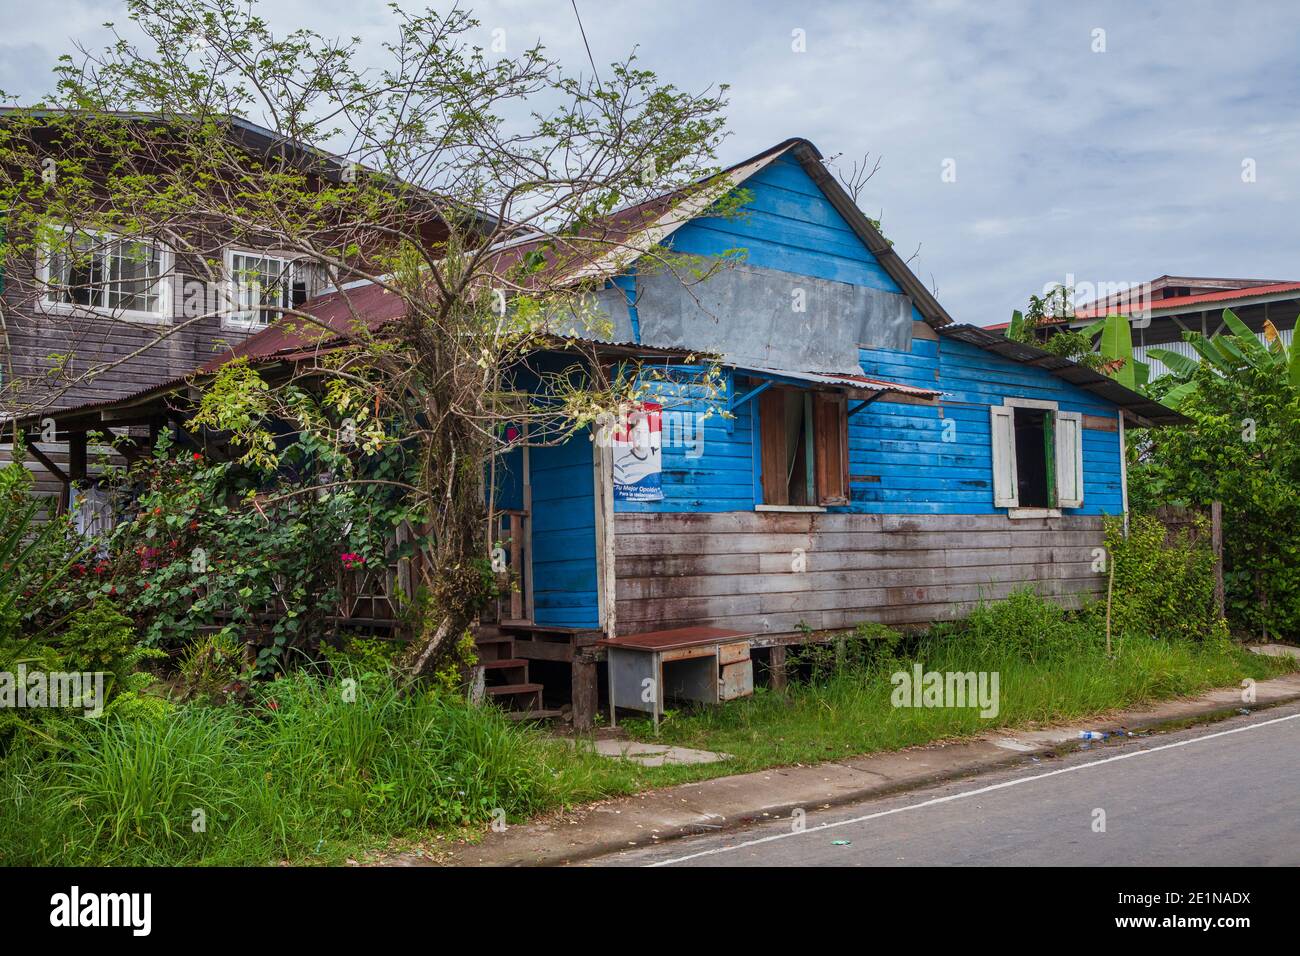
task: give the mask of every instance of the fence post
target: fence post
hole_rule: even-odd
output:
[[[1215,577],[1214,592],[1215,607],[1219,616],[1224,618],[1226,609],[1223,557],[1223,513],[1221,501],[1212,501],[1211,506],[1211,540],[1214,557],[1214,573]]]

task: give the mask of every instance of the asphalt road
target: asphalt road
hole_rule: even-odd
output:
[[[1083,750],[919,791],[805,814],[802,832],[788,819],[740,830],[675,840],[594,860],[590,865],[657,866],[931,866],[940,865],[1219,866],[1300,865],[1300,704],[1291,704],[1215,723]]]

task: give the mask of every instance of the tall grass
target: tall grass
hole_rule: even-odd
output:
[[[334,862],[368,844],[466,826],[479,829],[502,813],[516,821],[553,808],[658,785],[789,764],[810,763],[975,734],[994,728],[1067,720],[1294,670],[1294,661],[1256,656],[1224,641],[1119,639],[1110,658],[1095,614],[1071,615],[1027,592],[977,610],[964,621],[909,639],[875,628],[838,648],[805,650],[800,678],[783,694],[759,689],[754,698],[669,717],[658,740],[725,752],[734,759],[715,764],[650,768],[602,758],[516,725],[497,711],[433,692],[402,696],[385,678],[357,673],[354,699],[339,680],[300,674],[270,684],[254,709],[184,705],[166,717],[70,719],[58,752],[27,739],[0,760],[0,864],[145,865],[272,863],[281,860]],[[927,671],[998,672],[1000,693],[997,717],[981,718],[978,708],[892,706],[893,673],[910,670],[916,661]],[[633,733],[649,737],[648,722],[626,721]]]
[[[166,719],[77,721],[55,758],[31,746],[10,754],[0,775],[0,862],[8,865],[70,863],[104,865],[243,864],[306,858],[365,840],[465,826],[480,826],[501,812],[514,821],[550,808],[633,786],[626,773],[612,778],[597,759],[515,725],[493,708],[477,708],[435,692],[401,697],[385,679],[364,679],[350,703],[338,682],[301,675],[276,682],[266,705],[253,711],[186,705]]]
[[[1293,662],[1261,657],[1222,640],[1162,640],[1129,637],[1115,642],[1113,657],[1106,657],[1104,632],[1095,612],[1070,614],[1026,591],[978,609],[959,624],[936,627],[923,636],[900,642],[873,640],[846,654],[829,649],[804,655],[803,677],[782,694],[761,690],[753,698],[722,707],[675,715],[662,726],[662,740],[732,754],[729,773],[783,764],[806,763],[972,735],[996,728],[1029,726],[1084,718],[1113,710],[1236,684],[1245,677],[1263,679],[1295,668]],[[999,707],[995,718],[982,717],[977,707],[894,707],[892,674],[910,669],[918,661],[925,671],[998,673]],[[636,723],[637,735],[649,735],[648,727]]]

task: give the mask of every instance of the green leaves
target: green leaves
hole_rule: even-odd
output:
[[[1182,378],[1188,378],[1193,374],[1199,365],[1199,363],[1187,356],[1168,349],[1152,347],[1147,350],[1147,355],[1161,362],[1175,375]]]
[[[1014,310],[1012,314],[1011,320],[1005,333],[1006,338],[1017,341],[1024,341],[1026,332],[1025,322],[1023,314],[1020,310]]]
[[[1295,503],[1300,497],[1300,389],[1292,375],[1297,347],[1286,348],[1278,336],[1264,346],[1236,315],[1225,314],[1225,332],[1212,338],[1193,333],[1184,336],[1201,361],[1154,348],[1151,355],[1168,365],[1171,373],[1151,385],[1152,396],[1192,419],[1192,427],[1164,429],[1134,437],[1137,456],[1131,475],[1130,493],[1135,509],[1179,502],[1205,506],[1214,501],[1223,502],[1229,618],[1238,630],[1300,637],[1300,529],[1294,519]]]
[[[1109,374],[1112,378],[1131,389],[1135,389],[1137,385],[1134,367],[1130,320],[1124,316],[1114,314],[1107,316],[1102,331],[1100,351],[1105,360],[1123,362],[1120,366]]]

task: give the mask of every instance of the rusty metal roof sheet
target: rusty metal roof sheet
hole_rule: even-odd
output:
[[[939,391],[868,377],[862,375],[782,369],[734,365],[737,371],[753,373],[760,376],[776,379],[787,379],[801,382],[848,387],[877,392],[887,392],[929,398],[940,395]]]

